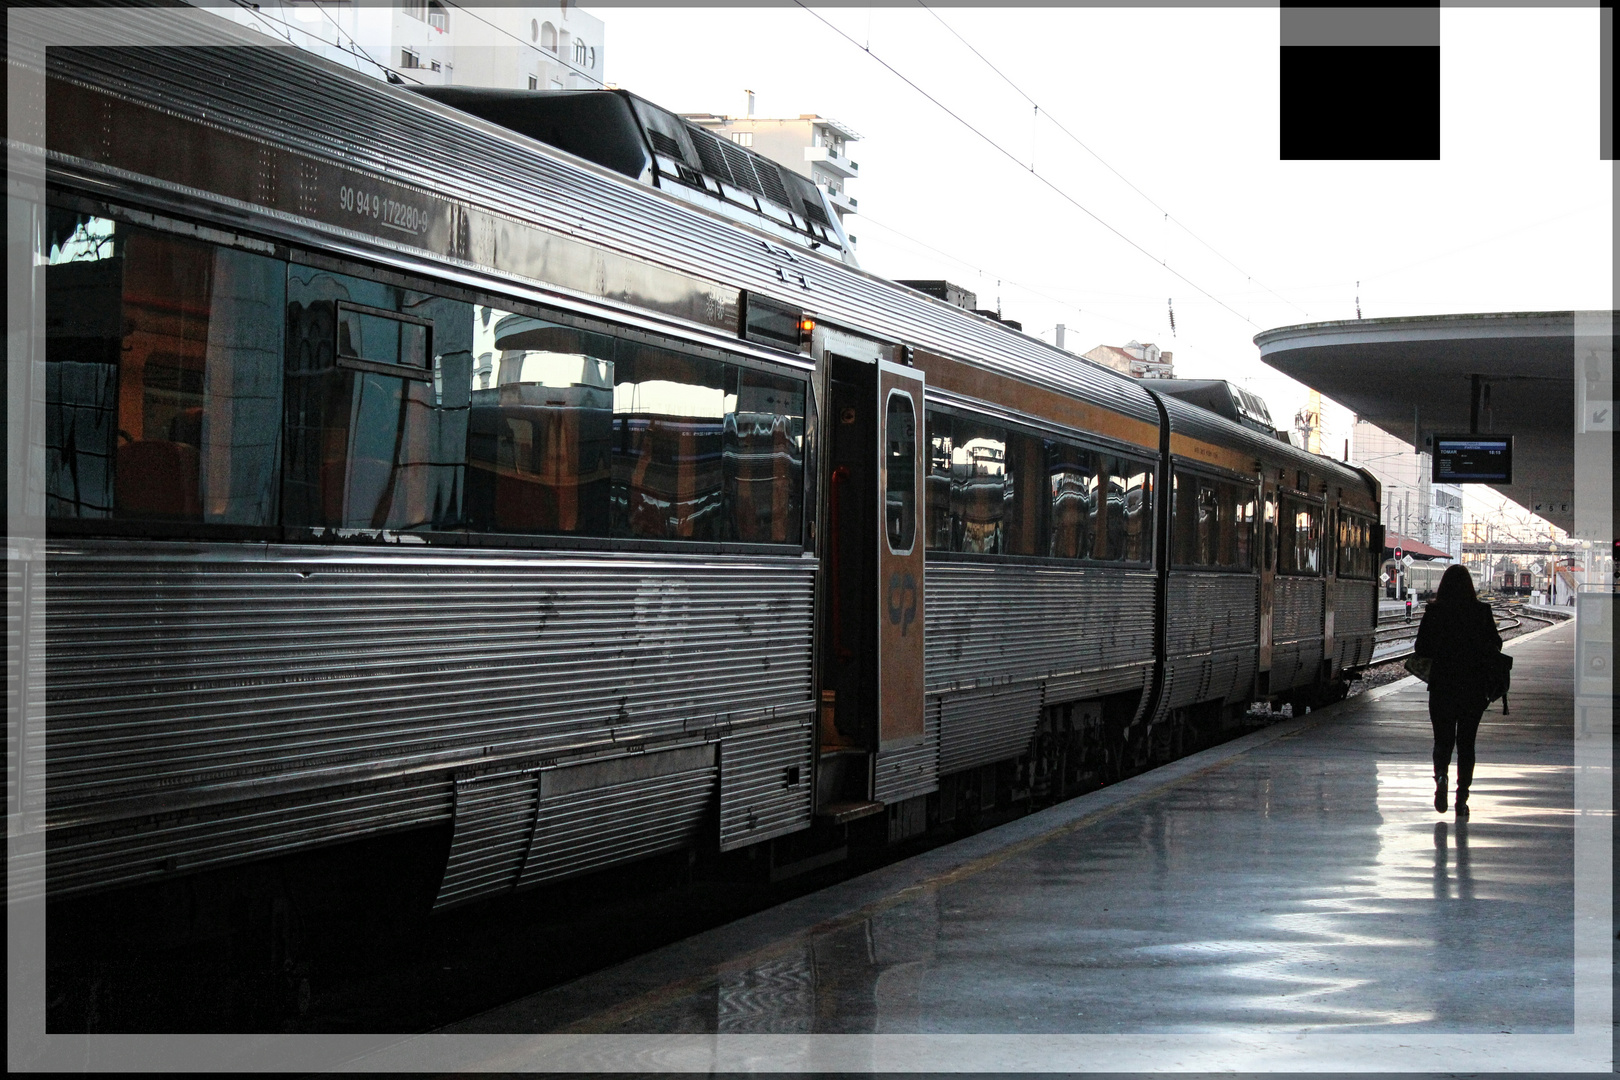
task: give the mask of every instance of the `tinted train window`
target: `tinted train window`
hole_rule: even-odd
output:
[[[1099,489],[1103,496],[1094,501],[1095,558],[1117,561],[1146,562],[1151,560],[1152,481],[1151,466],[1146,463],[1112,455],[1098,455],[1103,474],[1099,479]]]
[[[732,526],[726,539],[757,543],[800,543],[802,528],[805,383],[737,366],[733,369],[737,390],[728,396],[723,443],[723,472],[727,522]]]
[[[1175,493],[1172,526],[1172,565],[1179,568],[1196,569],[1248,570],[1253,568],[1253,549],[1257,499],[1256,489],[1245,484],[1199,476],[1177,470],[1173,478]]]
[[[276,475],[281,407],[281,365],[285,286],[284,263],[264,256],[135,228],[106,219],[53,208],[48,211],[46,291],[46,511],[48,516],[258,526],[277,523]]]
[[[614,338],[482,305],[476,309],[467,446],[467,516],[469,527],[481,531],[608,536],[610,468],[613,428]]]
[[[1314,575],[1321,573],[1322,519],[1324,511],[1320,506],[1284,495],[1280,500],[1278,571],[1282,573]]]
[[[1349,512],[1340,512],[1338,527],[1338,550],[1337,575],[1344,578],[1371,580],[1377,576],[1380,553],[1370,549],[1373,541],[1374,521]]]
[[[722,528],[723,450],[728,366],[717,361],[693,357],[653,346],[628,343],[620,350],[615,372],[613,454],[611,502],[614,535],[640,538],[721,541],[726,531]]]
[[[1230,554],[1227,564],[1234,568],[1248,570],[1254,567],[1253,551],[1258,499],[1256,488],[1240,484],[1231,486],[1231,505],[1233,509],[1230,519],[1232,524]]]
[[[804,383],[621,338],[616,344],[613,401],[611,532],[621,537],[703,541],[800,542],[803,493]]]
[[[928,550],[952,551],[953,527],[951,496],[951,479],[953,452],[951,417],[929,409],[926,416],[928,446],[927,473],[925,484],[926,506],[925,516],[926,546]]]
[[[1074,559],[1090,557],[1094,547],[1093,525],[1098,487],[1096,454],[1071,444],[1060,442],[1046,442],[1047,474],[1051,527],[1048,553],[1053,557]]]
[[[523,314],[481,306],[477,312],[467,455],[468,525],[482,531],[723,542],[800,543],[802,530],[805,387],[804,382]]]
[[[370,530],[437,530],[461,527],[473,341],[473,305],[384,283],[294,264],[287,274],[287,352],[283,491],[284,523],[291,526]]]
[[[1048,554],[1047,517],[1049,502],[1041,479],[1045,470],[1045,445],[1039,437],[1009,430],[1007,437],[1007,506],[1004,552],[1013,555],[1040,556]]]
[[[953,549],[967,553],[1000,554],[1004,552],[1005,521],[1014,490],[1007,477],[1007,446],[1005,429],[956,416],[952,424],[953,437],[951,494],[953,525]]]

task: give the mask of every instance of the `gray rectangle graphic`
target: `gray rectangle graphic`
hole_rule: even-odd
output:
[[[1440,9],[1437,5],[1429,8],[1359,7],[1318,7],[1304,8],[1284,6],[1281,10],[1281,44],[1315,46],[1438,46],[1440,42]]]

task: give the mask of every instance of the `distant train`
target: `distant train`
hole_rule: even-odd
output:
[[[1376,480],[856,267],[826,199],[807,181],[627,93],[447,95],[458,108],[285,48],[157,48],[134,34],[126,48],[53,48],[48,55],[48,189],[37,213],[43,426],[30,429],[50,537],[27,577],[47,630],[22,671],[28,713],[24,805],[44,809],[50,897],[71,896],[415,829],[449,837],[439,907],[692,845],[729,851],[874,818],[894,841],[994,802],[1058,794],[1165,759],[1258,701],[1332,701],[1373,653],[1382,533]],[[222,24],[221,47],[260,40]]]

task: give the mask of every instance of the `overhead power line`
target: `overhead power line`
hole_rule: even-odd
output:
[[[1053,192],[1131,247],[1159,265],[1165,270],[1241,320],[1258,329],[1263,329],[1258,323],[1229,305],[1138,243],[1090,209],[1052,181],[1024,162],[994,139],[951,109],[893,66],[809,7],[801,0],[794,0],[795,4],[849,43],[863,52],[1010,161],[1039,181]]]
[[[528,41],[483,17],[473,10],[465,7],[451,0],[441,0],[446,4],[472,17],[534,52],[551,61],[559,63],[573,72],[601,86],[605,86],[604,81],[579,68],[563,56],[560,51],[549,50]]]
[[[1073,311],[1079,318],[1096,318],[1134,329],[1136,324],[1083,308],[1069,301],[1065,301],[1040,289],[1009,277],[996,270],[985,268],[931,245],[863,213],[860,220],[899,237],[908,242],[973,271],[981,276],[988,277],[1041,298],[1062,308]]]
[[[1200,236],[1156,201],[1059,121],[1051,111],[1043,107],[922,0],[917,0],[919,5],[1015,91],[1034,107],[1036,115],[1044,114],[1048,122],[1069,139],[1088,153],[1132,190],[1188,235],[1234,269],[1269,293],[1308,317],[1310,313],[1260,281]]]

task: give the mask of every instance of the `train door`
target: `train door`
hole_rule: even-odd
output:
[[[923,383],[921,372],[883,360],[865,361],[824,353],[827,377],[825,458],[827,466],[821,521],[825,522],[821,616],[819,754],[817,780],[818,811],[842,820],[879,809],[871,800],[873,755],[923,739],[923,679],[924,579],[922,431]]]
[[[1256,694],[1265,697],[1270,691],[1269,682],[1272,663],[1274,585],[1278,544],[1278,504],[1276,487],[1269,477],[1262,476],[1259,548],[1259,567],[1260,571],[1257,674]]]

